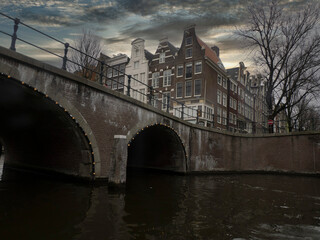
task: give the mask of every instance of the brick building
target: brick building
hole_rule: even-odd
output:
[[[181,118],[183,108],[184,119],[194,123],[197,121],[197,113],[199,113],[198,123],[206,126],[210,126],[214,125],[220,128],[227,128],[227,76],[223,65],[219,57],[219,51],[217,47],[211,48],[200,39],[196,34],[194,24],[184,30],[183,38],[180,49],[176,54],[175,61],[175,99],[180,103],[173,103],[173,114]]]
[[[169,112],[172,112],[172,104],[170,101],[171,98],[174,98],[175,94],[175,56],[178,50],[177,48],[170,43],[166,37],[159,41],[159,44],[155,53],[149,66],[149,80],[148,85],[151,86],[155,90],[151,93],[152,95],[152,100],[151,104],[156,107]]]

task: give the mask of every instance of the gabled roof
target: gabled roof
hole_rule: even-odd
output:
[[[170,50],[173,55],[178,51],[178,48],[177,48],[172,44],[168,41],[167,42],[168,46]]]
[[[145,56],[148,61],[151,61],[153,57],[153,54],[148,51],[149,50],[144,50]]]
[[[207,57],[212,61],[218,65],[218,66],[224,70],[225,70],[224,66],[223,66],[222,62],[218,56],[217,55],[215,51],[214,51],[205,43],[197,36],[197,40],[198,42],[201,46],[201,47],[205,48],[205,56]]]

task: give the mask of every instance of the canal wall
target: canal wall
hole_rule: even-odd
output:
[[[285,134],[251,135],[229,134],[205,131],[198,129],[190,129],[190,147],[189,172],[269,172],[286,173],[309,174],[320,174],[320,132],[299,133]]]

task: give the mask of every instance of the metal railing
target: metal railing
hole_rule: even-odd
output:
[[[266,122],[259,123],[250,120],[241,125],[241,121],[237,121],[237,124],[231,124],[229,118],[217,115],[216,117],[213,112],[207,112],[202,109],[196,109],[186,105],[185,103],[177,100],[170,96],[171,94],[165,94],[151,86],[112,66],[105,63],[105,62],[77,49],[66,42],[64,42],[22,22],[20,19],[11,17],[1,12],[0,15],[13,21],[13,33],[11,34],[1,30],[0,33],[5,35],[11,37],[10,49],[16,52],[16,41],[18,40],[22,42],[61,59],[62,63],[61,67],[64,71],[68,69],[68,64],[73,64],[78,66],[83,69],[87,69],[98,76],[99,83],[103,85],[103,79],[111,80],[119,85],[124,88],[123,94],[131,97],[134,92],[146,99],[148,103],[169,113],[170,112],[184,120],[197,124],[204,125],[204,122],[213,127],[234,132],[253,133],[257,132],[257,126],[261,126],[261,129],[265,129],[267,133],[268,126]],[[63,56],[46,49],[35,44],[18,37],[19,24],[46,37],[60,44],[64,53]],[[68,57],[69,48],[70,49],[77,52],[93,60],[97,63],[97,66],[85,66],[74,61]],[[117,71],[119,75],[127,77],[127,85],[125,81],[121,82],[113,78],[108,77],[104,70],[106,67],[112,69],[112,71]],[[145,87],[149,91],[143,92],[132,87],[133,82]],[[99,65],[101,69],[97,69]]]

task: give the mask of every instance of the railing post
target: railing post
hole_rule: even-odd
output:
[[[103,75],[104,65],[104,61],[101,61],[100,64],[101,64],[100,67],[100,81],[99,81],[102,86],[103,84]]]
[[[14,32],[12,36],[12,39],[10,49],[14,51],[16,51],[15,45],[16,43],[17,36],[18,24],[20,23],[20,19],[16,18],[14,21],[15,25],[14,26]]]
[[[131,86],[130,88],[131,82],[131,75],[128,75],[128,81],[127,92],[127,96],[130,96],[130,90]]]
[[[149,104],[152,105],[153,93],[153,87],[151,86],[149,86]]]
[[[198,125],[199,121],[199,114],[200,112],[198,108],[196,111],[197,112],[196,115],[196,122]]]
[[[65,43],[65,47],[64,52],[63,62],[62,69],[65,70],[66,70],[67,59],[67,55],[68,51],[69,43]]]
[[[212,114],[212,125],[214,128],[214,114]]]
[[[182,121],[184,118],[184,104],[182,102],[182,106],[181,117]]]
[[[170,95],[169,94],[165,97],[167,97],[167,101],[166,112],[169,113],[170,103]]]

